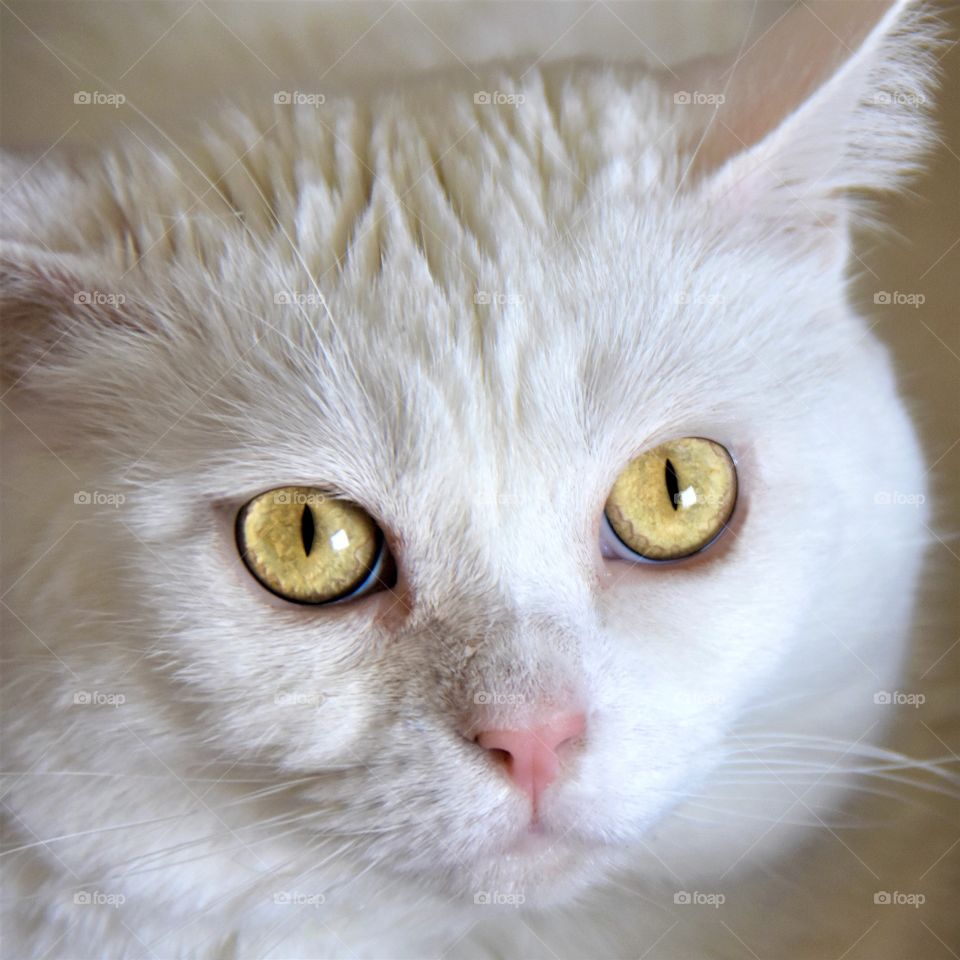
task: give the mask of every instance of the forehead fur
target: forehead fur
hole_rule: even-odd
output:
[[[317,107],[268,104],[226,113],[191,146],[128,144],[97,163],[51,176],[25,178],[12,217],[24,231],[39,218],[48,248],[96,256],[109,289],[123,290],[137,325],[88,329],[56,376],[73,403],[123,404],[125,417],[110,428],[114,450],[127,438],[139,464],[165,475],[173,462],[224,468],[236,484],[235,445],[249,450],[250,485],[263,484],[267,463],[285,480],[326,480],[364,499],[363,477],[388,477],[445,463],[491,489],[556,485],[549,463],[583,464],[603,488],[609,471],[661,430],[742,419],[770,403],[762,384],[796,383],[782,414],[801,398],[808,372],[830,356],[815,340],[800,351],[782,350],[813,319],[838,311],[843,291],[839,282],[811,292],[806,269],[759,239],[754,249],[723,243],[722,219],[681,175],[706,114],[682,107],[650,75],[567,65],[512,80],[507,72],[491,73],[484,92],[431,79],[368,101],[338,100]],[[775,298],[757,291],[757,271],[781,278]],[[781,360],[774,366],[763,359],[773,349]],[[194,399],[185,416],[184,390]]]
[[[48,199],[55,196],[73,216],[47,220],[44,227],[57,249],[89,249],[91,242],[127,268],[198,258],[211,265],[221,259],[225,233],[286,255],[289,241],[295,242],[304,267],[316,277],[363,275],[367,279],[416,255],[444,290],[457,290],[465,274],[476,274],[484,262],[503,263],[527,245],[516,234],[547,237],[570,228],[606,193],[629,188],[639,197],[676,180],[681,142],[690,137],[704,115],[676,109],[671,94],[646,72],[568,65],[515,77],[505,70],[488,73],[484,87],[443,76],[411,81],[405,87],[366,99],[337,98],[314,106],[249,102],[245,111],[231,106],[184,148],[155,134],[150,143],[130,138],[112,153],[78,169],[86,194],[70,190],[75,175],[32,180]]]

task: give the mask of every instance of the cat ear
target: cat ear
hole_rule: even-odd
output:
[[[76,155],[63,153],[49,159],[6,150],[0,151],[0,337],[3,343],[1,375],[5,387],[23,382],[26,371],[36,369],[40,363],[58,364],[98,327],[130,326],[131,314],[126,297],[120,290],[122,279],[117,268],[101,257],[85,251],[80,229],[85,201],[84,182],[75,172]]]
[[[891,189],[914,170],[932,138],[928,107],[930,86],[935,72],[938,25],[922,6],[908,0],[801,0],[724,70],[707,61],[692,64],[680,72],[675,102],[717,105],[685,176],[700,181],[697,200],[720,214],[719,230],[760,230],[765,238],[785,238],[834,261],[845,258],[848,215],[853,207],[851,191]]]
[[[8,241],[0,241],[0,332],[3,342],[2,378],[5,387],[18,383],[26,372],[43,360],[55,361],[54,347],[58,355],[68,349],[72,334],[82,335],[87,327],[130,325],[129,312],[125,309],[126,297],[118,291],[117,279],[101,266],[82,254],[52,252],[41,247]]]

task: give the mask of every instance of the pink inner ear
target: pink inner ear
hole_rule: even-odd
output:
[[[761,36],[745,41],[742,54],[731,61],[718,58],[699,59],[677,70],[678,77],[669,84],[676,91],[694,91],[723,96],[698,155],[697,169],[714,169],[732,156],[760,141],[801,105],[851,57],[894,4],[894,0],[812,0],[796,4]],[[902,6],[908,0],[896,0]]]

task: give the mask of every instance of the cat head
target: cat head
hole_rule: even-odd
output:
[[[483,91],[427,79],[369,102],[289,103],[227,115],[193,149],[127,144],[102,159],[10,168],[3,273],[14,398],[43,420],[43,440],[126,501],[101,521],[105,576],[100,602],[117,614],[111,640],[149,655],[136,669],[162,690],[162,725],[184,750],[270,765],[286,788],[271,802],[297,812],[312,843],[357,833],[357,858],[462,892],[491,887],[552,895],[578,888],[659,823],[723,758],[733,726],[750,700],[781,683],[786,662],[814,664],[808,682],[833,683],[838,632],[853,650],[898,644],[903,611],[884,578],[916,526],[915,516],[875,509],[876,490],[917,483],[913,443],[883,354],[847,303],[845,275],[854,191],[894,187],[928,141],[929,26],[909,5],[808,4],[804,4],[725,70],[703,62],[668,77],[575,63],[517,75],[495,67]],[[731,509],[691,555],[663,562],[611,527],[610,492],[644,453],[681,438],[708,440],[728,475],[718,494]],[[242,508],[268,493],[317,498],[296,548],[308,552],[331,504],[351,504],[369,541],[363,590],[328,603],[294,603],[253,559]],[[659,466],[662,498],[671,493],[668,467]],[[849,595],[869,592],[854,612]]]

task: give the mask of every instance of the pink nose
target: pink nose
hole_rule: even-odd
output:
[[[557,751],[563,745],[582,736],[585,730],[585,718],[582,712],[550,715],[540,724],[520,729],[505,729],[482,731],[475,739],[478,744],[502,759],[507,773],[514,784],[530,796],[536,809],[540,795],[557,777],[559,766]]]

